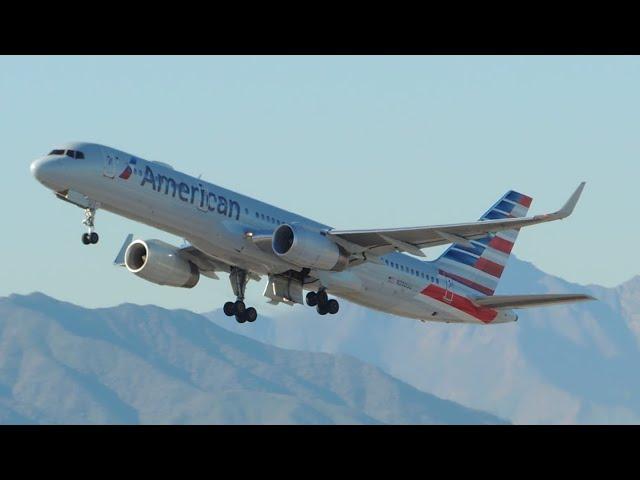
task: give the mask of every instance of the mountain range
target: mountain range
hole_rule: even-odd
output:
[[[421,391],[373,366],[348,355],[288,350],[265,344],[221,328],[203,316],[184,310],[168,310],[154,306],[122,305],[110,308],[88,309],[56,300],[40,293],[0,298],[0,423],[7,424],[405,424],[497,424],[506,422],[497,417]]]
[[[640,423],[640,275],[615,288],[574,284],[543,272],[530,263],[511,256],[496,294],[588,293],[596,297],[598,301],[519,310],[519,322],[489,326],[429,323],[396,317],[344,302],[338,315],[320,317],[309,307],[282,307],[283,313],[276,318],[261,317],[253,324],[238,325],[218,311],[207,314],[210,319],[227,329],[273,345],[308,351],[347,354],[374,365],[419,389],[471,407],[489,412],[518,424],[559,424]]]

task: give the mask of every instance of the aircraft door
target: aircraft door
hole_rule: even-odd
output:
[[[453,299],[452,282],[450,278],[446,278],[445,283],[446,287],[444,295],[444,300],[449,303],[453,301]]]

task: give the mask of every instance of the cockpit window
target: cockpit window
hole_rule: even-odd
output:
[[[84,159],[85,157],[83,152],[79,151],[70,150],[66,150],[66,155],[72,158],[80,159]]]
[[[51,155],[62,155],[64,154],[64,150],[60,149],[54,149],[48,154]]]

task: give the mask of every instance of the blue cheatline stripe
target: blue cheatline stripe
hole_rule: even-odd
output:
[[[497,205],[493,208],[500,210],[504,212],[509,213],[513,210],[516,205],[515,203],[512,203],[508,201],[503,200]]]
[[[479,256],[483,253],[486,247],[484,246],[473,245],[473,243],[471,248],[464,246],[460,244],[453,244],[452,247],[458,250],[460,250]]]
[[[519,202],[522,199],[523,195],[519,193],[514,191],[510,191],[504,198],[515,202]]]
[[[444,256],[449,259],[453,260],[472,266],[474,265],[477,259],[470,255],[459,251],[450,249],[446,252]]]
[[[487,236],[472,240],[472,242],[477,242],[482,244],[485,246],[487,246],[491,240],[492,237],[488,235]]]
[[[487,219],[499,219],[510,218],[507,214],[498,212],[498,211],[493,210],[487,214],[484,218]]]

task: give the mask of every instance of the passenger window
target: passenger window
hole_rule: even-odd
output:
[[[260,219],[259,218],[259,214],[260,213],[256,212],[255,213],[256,218]]]

